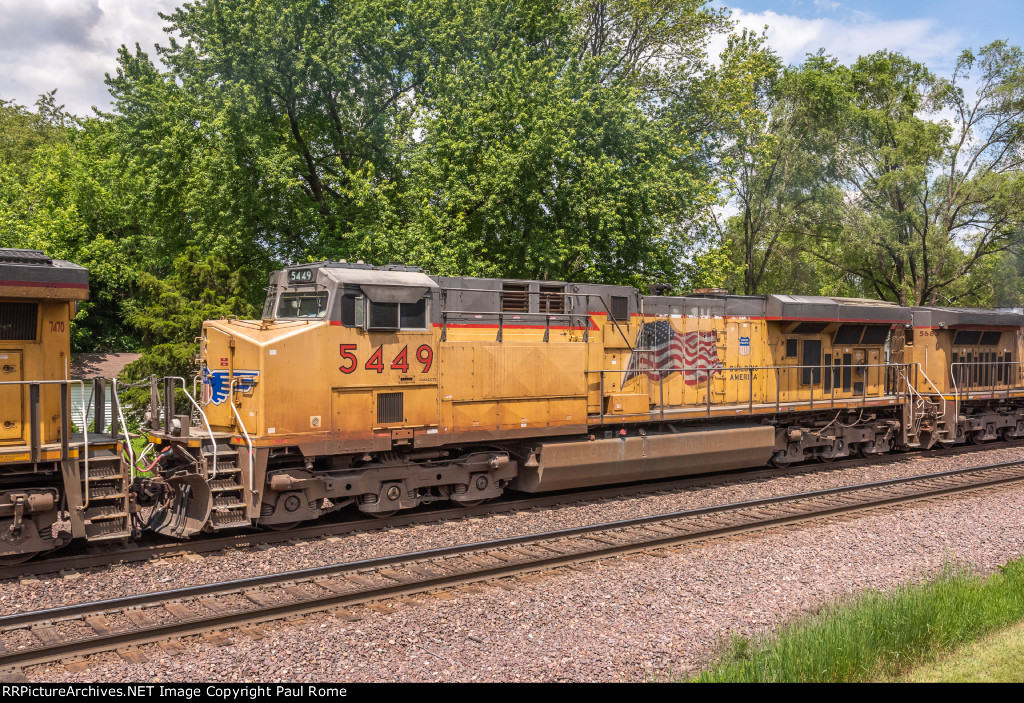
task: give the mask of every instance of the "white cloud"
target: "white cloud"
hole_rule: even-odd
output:
[[[824,18],[805,18],[768,11],[757,13],[734,10],[732,18],[737,21],[737,31],[746,28],[759,32],[767,25],[768,42],[786,63],[800,63],[807,53],[815,53],[820,47],[844,63],[850,63],[860,56],[884,49],[900,52],[935,69],[940,69],[951,64],[959,53],[963,39],[958,31],[943,28],[935,19],[881,20],[857,11],[844,19]],[[721,47],[713,46],[712,55],[717,54]],[[724,37],[720,45],[724,48]]]
[[[122,43],[132,47],[137,42],[152,55],[154,43],[167,43],[158,12],[169,13],[182,0],[0,0],[0,98],[13,99],[22,104],[31,105],[40,93],[58,88],[57,97],[71,112],[82,115],[91,114],[91,105],[109,110],[109,96],[103,81],[105,73],[115,71],[117,49]]]

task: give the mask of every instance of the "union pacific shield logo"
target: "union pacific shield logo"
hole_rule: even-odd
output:
[[[225,370],[217,370],[211,371],[204,362],[202,372],[203,394],[205,403],[221,404],[230,396],[232,372]],[[260,372],[256,370],[234,370],[233,375],[235,382],[235,389],[244,393],[252,390],[254,383]]]

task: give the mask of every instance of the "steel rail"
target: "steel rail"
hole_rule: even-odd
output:
[[[72,546],[36,561],[0,567],[0,580],[149,560],[164,557],[213,552],[259,544],[274,544],[435,522],[622,497],[626,498],[687,488],[697,488],[785,477],[792,477],[859,467],[877,466],[912,459],[936,459],[963,454],[1010,448],[1024,444],[1024,440],[1006,440],[999,444],[965,445],[897,454],[882,454],[823,462],[811,461],[774,468],[722,472],[636,484],[618,484],[613,486],[560,492],[527,498],[501,498],[477,507],[444,507],[405,513],[387,519],[367,518],[334,522],[315,521],[287,531],[238,532],[197,537],[190,540],[170,542],[157,538],[148,543],[127,547],[80,545],[87,552],[67,555]]]
[[[311,584],[327,593],[304,598],[291,593],[288,602],[266,604],[248,597],[255,607],[207,616],[180,617],[174,622],[155,623],[129,631],[100,633],[94,636],[0,653],[0,668],[27,666],[56,660],[63,657],[107,651],[128,644],[140,644],[261,622],[348,605],[543,569],[720,536],[982,488],[1024,480],[1024,460],[862,484],[643,517],[329,565],[43,610],[0,617],[0,628],[5,632],[160,604],[180,603],[205,596],[253,595],[261,588]],[[396,582],[380,586],[344,579],[387,567],[432,566],[436,561],[442,565],[433,573],[420,569],[411,580],[380,572],[382,578]],[[718,524],[703,527],[671,524],[719,515]],[[498,564],[481,563],[480,557],[493,559],[502,550],[515,550],[519,558],[497,558]],[[467,568],[456,564],[452,574],[450,566],[458,557],[476,554],[478,558]],[[766,517],[756,509],[788,504],[794,504],[787,510]],[[915,483],[924,484],[922,489],[894,496],[892,489],[906,488]],[[840,504],[822,498],[850,497],[857,493],[868,495]],[[561,543],[573,538],[593,541],[597,546]],[[654,535],[630,536],[626,531],[639,529]],[[740,522],[721,524],[731,514],[740,517]],[[345,583],[325,586],[329,578],[340,578]]]

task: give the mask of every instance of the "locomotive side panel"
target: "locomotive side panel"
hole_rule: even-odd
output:
[[[486,431],[505,433],[516,430],[585,425],[587,416],[586,345],[578,343],[537,342],[529,345],[523,341],[442,343],[440,350],[441,431],[459,434]]]

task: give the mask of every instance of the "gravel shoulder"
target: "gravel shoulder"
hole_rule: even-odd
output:
[[[727,632],[758,633],[836,598],[868,588],[883,588],[936,571],[946,559],[970,563],[985,571],[1024,553],[1024,487],[1007,488],[928,502],[624,558],[406,600],[310,617],[299,623],[264,625],[258,638],[233,633],[231,645],[217,646],[201,638],[185,639],[187,655],[144,646],[147,662],[129,663],[114,653],[92,657],[87,672],[68,672],[60,664],[27,670],[30,680],[294,681],[621,681],[695,670],[708,661]],[[5,584],[0,603],[6,613],[217,580],[609,520],[951,469],[1019,458],[1020,449],[999,450],[932,460],[920,455],[891,465],[796,476],[585,505],[572,505],[260,549],[236,550],[199,559],[123,565],[90,574]]]

